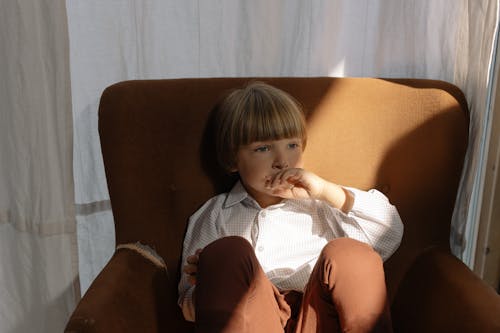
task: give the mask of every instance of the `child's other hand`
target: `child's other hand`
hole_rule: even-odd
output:
[[[273,178],[269,178],[266,182],[266,186],[272,193],[274,195],[284,198],[304,199],[309,198],[314,198],[316,199],[321,198],[326,182],[324,179],[313,173],[300,168],[291,168],[289,169],[285,169],[277,173]]]
[[[184,273],[188,274],[188,280],[191,285],[195,285],[196,283],[197,265],[198,267],[199,255],[201,251],[203,250],[200,249],[196,250],[195,254],[187,257],[187,265],[184,265],[183,270]]]

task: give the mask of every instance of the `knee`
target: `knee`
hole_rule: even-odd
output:
[[[358,257],[368,258],[373,257],[372,260],[380,261],[381,259],[380,255],[369,245],[367,244],[351,238],[339,238],[329,241],[323,249],[322,255],[324,256],[337,258],[342,257],[348,257],[351,259]]]
[[[347,261],[353,263],[359,262],[365,264],[368,262],[372,262],[374,264],[383,264],[381,257],[370,245],[351,238],[339,238],[330,241],[323,249],[321,255],[322,259],[333,259],[336,261]]]
[[[229,236],[227,237],[221,238],[211,243],[204,248],[200,254],[200,263],[211,261],[217,263],[218,266],[225,265],[229,265],[233,263],[250,260],[255,256],[252,246],[246,239],[238,236]]]
[[[198,281],[205,281],[214,277],[224,277],[217,280],[223,281],[227,286],[232,281],[237,281],[237,284],[243,285],[250,284],[259,266],[258,260],[255,255],[253,248],[249,242],[241,237],[232,236],[222,238],[215,241],[206,246],[200,254],[198,265]]]
[[[227,236],[229,237],[224,237],[216,240],[209,244],[203,249],[202,253],[206,255],[209,253],[213,253],[220,254],[222,253],[227,254],[231,254],[228,252],[244,252],[253,251],[253,249],[249,242],[245,238],[238,236]]]

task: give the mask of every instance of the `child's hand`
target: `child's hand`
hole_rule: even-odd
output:
[[[310,198],[322,200],[346,213],[350,211],[354,202],[354,198],[351,192],[340,186],[324,179],[311,172],[298,168],[292,168],[290,169],[285,169],[279,172],[273,177],[266,180],[266,188],[274,195],[282,198],[295,199],[305,199]]]
[[[326,182],[325,180],[313,173],[300,168],[291,168],[289,169],[285,169],[277,173],[273,178],[269,178],[266,182],[266,187],[271,190],[273,195],[285,198],[304,199],[308,198],[321,199]]]
[[[188,264],[183,267],[183,272],[187,274],[188,274],[188,280],[191,285],[195,285],[196,283],[197,265],[198,267],[199,255],[201,251],[203,250],[200,249],[196,250],[195,254],[188,257],[187,258],[187,263]]]

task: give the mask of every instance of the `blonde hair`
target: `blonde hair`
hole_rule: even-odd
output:
[[[291,96],[282,90],[261,82],[253,82],[241,89],[236,89],[225,98],[220,106],[216,119],[216,150],[219,163],[227,172],[235,166],[237,152],[240,147],[257,141],[275,140],[296,137],[301,138],[303,150],[305,147],[307,139],[305,120],[303,112],[298,102]]]

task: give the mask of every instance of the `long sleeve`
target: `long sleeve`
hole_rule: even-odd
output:
[[[340,228],[340,235],[358,240],[371,245],[381,256],[385,261],[394,253],[401,243],[404,227],[398,212],[395,206],[391,204],[386,196],[377,190],[362,191],[354,188],[345,188],[353,194],[354,198],[354,203],[350,212],[346,214],[336,209],[331,209]]]
[[[187,258],[195,253],[197,249],[202,249],[210,243],[219,238],[219,234],[215,223],[215,216],[218,212],[217,203],[221,198],[215,197],[208,201],[196,212],[189,219],[187,232],[184,240],[181,266],[181,270],[187,263]],[[195,304],[194,299],[195,291],[195,287],[190,284],[188,280],[188,275],[182,271],[178,289],[179,294],[178,303],[182,310],[184,316],[187,321],[195,321]]]

